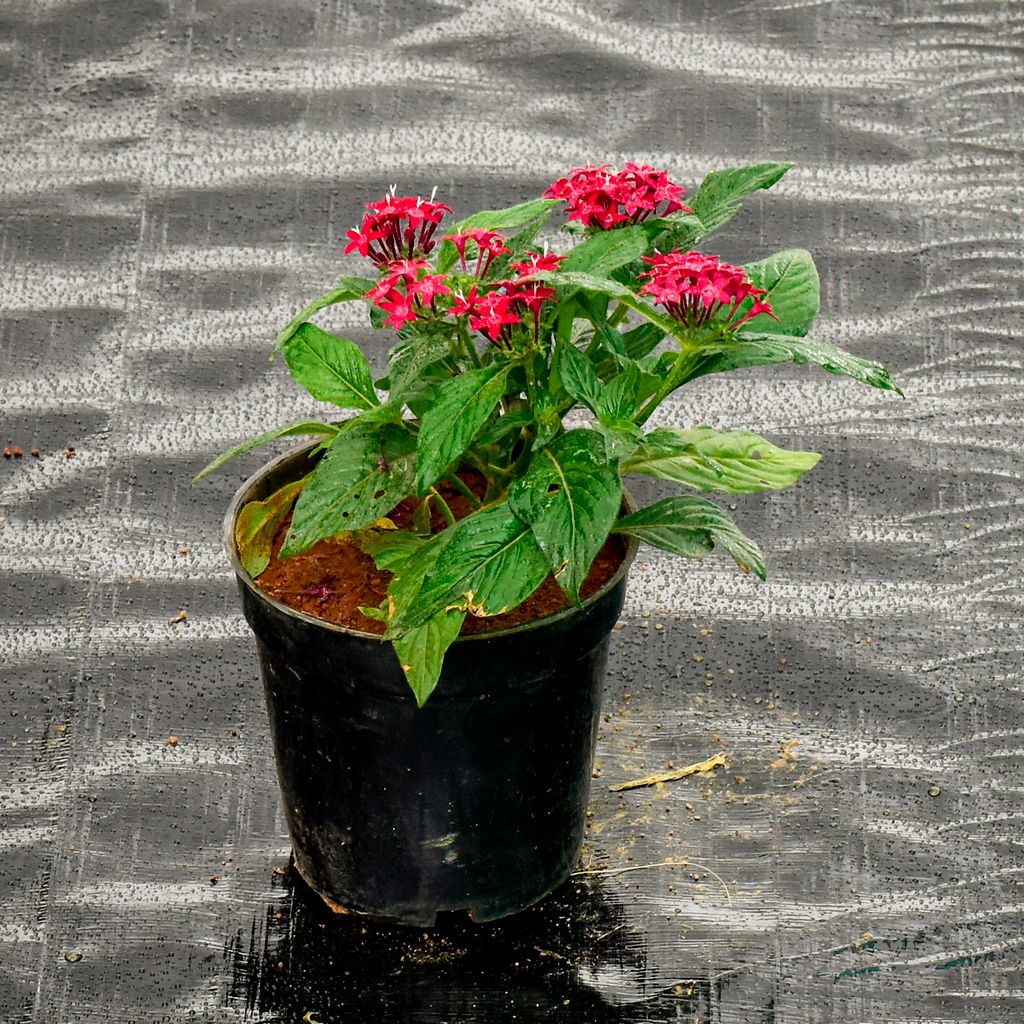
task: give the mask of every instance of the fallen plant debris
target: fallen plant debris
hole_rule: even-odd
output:
[[[610,791],[617,792],[654,785],[661,783],[679,780],[692,775],[710,772],[719,767],[729,767],[725,752],[719,752],[705,760],[668,772],[652,774],[641,778],[609,786]]]
[[[178,614],[169,620],[172,625],[181,623],[187,621],[189,617],[186,609],[181,609]]]
[[[794,765],[796,761],[796,757],[792,749],[799,745],[800,740],[790,740],[780,746],[780,757],[771,763],[770,768],[777,769]]]

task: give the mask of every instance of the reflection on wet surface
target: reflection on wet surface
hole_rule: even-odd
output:
[[[609,1024],[616,1022],[692,1020],[707,1003],[706,984],[682,980],[659,993],[645,993],[646,955],[636,935],[630,935],[623,909],[605,898],[597,881],[572,881],[534,908],[502,922],[477,926],[463,915],[442,916],[434,929],[394,928],[354,916],[332,914],[301,881],[291,876],[282,881],[281,899],[267,909],[264,928],[234,940],[225,951],[233,973],[225,1005],[267,1020],[299,1020],[306,1014],[331,1022],[424,1020],[540,1021],[553,1019]]]

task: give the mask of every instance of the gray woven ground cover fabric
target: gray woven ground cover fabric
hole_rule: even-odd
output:
[[[1024,715],[1021,710],[1021,125],[1022,7],[1011,2],[568,2],[564,0],[362,3],[11,0],[0,13],[0,441],[25,453],[0,462],[0,892],[0,1018],[14,1022],[413,1021],[1020,1021],[1024,1016],[1021,970]],[[270,758],[254,653],[219,542],[219,519],[232,490],[264,457],[248,457],[194,491],[188,480],[211,455],[254,431],[315,410],[267,356],[275,331],[312,295],[358,262],[340,255],[342,234],[388,184],[450,201],[459,213],[526,199],[574,163],[647,159],[693,189],[709,167],[784,158],[799,166],[715,240],[724,258],[742,261],[797,244],[813,250],[824,278],[821,336],[891,365],[906,401],[801,367],[779,367],[702,380],[665,407],[663,423],[753,427],[781,445],[822,451],[822,463],[792,491],[737,500],[736,518],[769,552],[768,583],[741,577],[723,556],[687,565],[648,551],[634,568],[623,629],[615,633],[584,870],[564,893],[514,923],[476,931],[456,922],[432,936],[325,919],[284,874],[289,847]],[[608,785],[721,751],[732,765],[716,775],[615,795]],[[367,330],[343,309],[326,321],[362,340]]]

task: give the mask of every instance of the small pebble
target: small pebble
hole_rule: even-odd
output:
[[[41,455],[40,449],[36,448],[31,448],[30,455],[35,458],[39,458]]]
[[[69,963],[73,963],[83,960],[83,954],[79,951],[75,950],[71,950],[64,954],[64,959]]]
[[[166,741],[166,746],[176,747],[179,743],[179,737],[171,735]]]
[[[941,790],[937,787],[931,787],[928,791],[928,795],[931,797],[937,797],[941,794]]]

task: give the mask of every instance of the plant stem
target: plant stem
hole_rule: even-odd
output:
[[[609,325],[614,327],[621,323],[627,318],[629,311],[628,307],[620,303],[613,314],[608,320]]]
[[[482,364],[478,353],[467,329],[461,321],[459,323],[459,334],[464,347],[471,360],[478,369]]]
[[[456,522],[450,508],[436,488],[431,488],[430,494],[435,500],[440,511],[448,526],[453,526]]]
[[[457,473],[453,473],[446,478],[469,502],[472,508],[476,509],[480,507],[481,503],[473,491],[458,477]]]

